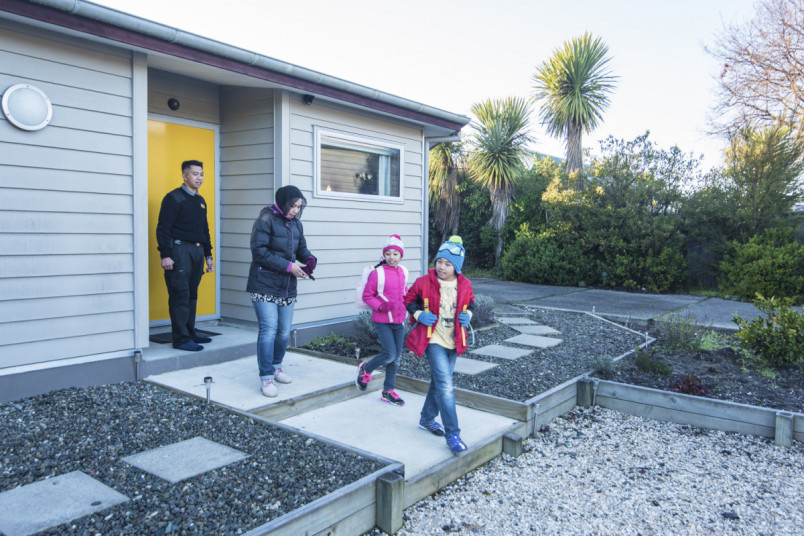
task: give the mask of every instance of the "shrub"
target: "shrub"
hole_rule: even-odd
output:
[[[505,279],[524,282],[563,286],[576,286],[582,281],[593,285],[597,280],[599,271],[594,269],[596,263],[591,259],[585,258],[581,246],[581,241],[570,234],[549,230],[535,235],[525,226],[513,243],[509,245],[501,261],[502,274]]]
[[[766,364],[777,367],[796,364],[804,361],[804,315],[789,307],[790,301],[773,298],[765,298],[759,293],[754,305],[766,316],[756,318],[750,321],[735,316],[734,321],[740,327],[737,335],[748,349],[762,359]]]
[[[720,264],[721,272],[719,287],[724,295],[734,295],[746,298],[759,294],[766,296],[785,296],[797,301],[804,296],[804,246],[794,240],[792,229],[787,228],[772,228],[749,239],[748,244],[741,244],[735,241],[730,243],[724,259]]]
[[[657,332],[657,337],[661,345],[668,350],[694,350],[698,348],[698,337],[697,332],[698,328],[694,323],[690,315],[670,314],[655,323],[655,328]]]
[[[596,357],[591,363],[592,368],[594,372],[605,378],[609,377],[613,374],[614,370],[614,362],[612,357],[607,355]]]
[[[672,367],[662,360],[657,359],[653,359],[650,353],[646,351],[639,351],[635,357],[635,364],[639,369],[651,374],[662,376],[669,376],[673,371]]]
[[[475,306],[472,312],[472,325],[475,327],[482,327],[493,323],[493,318],[494,300],[489,296],[481,294],[475,294]]]
[[[708,393],[708,389],[704,385],[701,379],[691,374],[679,376],[671,389],[672,391],[691,395],[702,396]]]

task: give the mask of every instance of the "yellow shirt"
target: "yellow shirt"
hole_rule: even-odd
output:
[[[455,349],[455,319],[457,312],[457,278],[450,281],[444,281],[439,279],[440,287],[440,300],[438,316],[438,320],[434,328],[429,344],[437,344],[448,349]]]

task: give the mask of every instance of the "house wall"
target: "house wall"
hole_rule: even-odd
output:
[[[221,92],[220,167],[220,217],[221,227],[218,259],[221,279],[221,314],[223,318],[249,322],[255,322],[255,314],[245,290],[251,256],[249,243],[252,225],[262,207],[273,201],[274,181],[274,115],[275,91],[268,89],[244,88],[223,88]]]
[[[0,86],[4,89],[16,83],[32,83],[44,91],[54,104],[51,125],[35,133],[16,129],[0,114],[0,252],[0,368],[88,355],[129,351],[134,345],[134,312],[132,105],[135,70],[132,54],[0,20]]]
[[[220,124],[220,89],[217,85],[158,70],[150,69],[148,76],[148,113],[159,115],[214,124]],[[168,103],[169,98],[176,98],[180,104],[179,109],[174,111],[169,108]]]
[[[381,249],[388,235],[399,234],[405,243],[406,254],[402,262],[409,268],[412,278],[420,275],[422,227],[421,222],[423,187],[423,140],[421,130],[381,116],[360,112],[335,104],[316,100],[312,106],[303,104],[300,95],[291,94],[285,101],[287,108],[287,118],[278,122],[286,130],[274,137],[286,136],[290,139],[287,163],[288,177],[281,177],[281,184],[293,184],[299,187],[309,201],[302,218],[309,249],[317,256],[316,281],[299,281],[299,299],[294,316],[294,325],[331,322],[355,316],[354,290],[364,266],[377,261],[381,255]],[[316,198],[313,194],[314,130],[316,126],[334,129],[402,144],[406,149],[403,169],[404,203],[384,203],[371,199],[360,201]],[[237,259],[239,264],[226,272],[227,315],[254,322],[254,315],[248,295],[244,292],[250,259],[248,236],[259,208],[273,199],[265,187],[258,197],[253,190],[227,193],[227,203],[233,203],[236,198],[248,210],[240,213],[246,217],[227,219],[227,259]],[[266,175],[253,178],[252,187],[271,183]],[[263,167],[270,169],[267,160]]]

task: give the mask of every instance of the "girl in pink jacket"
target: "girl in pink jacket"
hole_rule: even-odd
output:
[[[381,366],[385,366],[385,377],[381,400],[397,406],[403,406],[404,402],[394,390],[396,377],[401,360],[405,333],[404,324],[406,313],[404,302],[407,280],[407,269],[399,264],[404,254],[403,242],[398,235],[390,235],[383,248],[383,259],[370,274],[363,292],[363,300],[372,310],[372,319],[383,351],[364,364],[359,365],[356,383],[358,389],[363,392],[372,378],[371,373]]]

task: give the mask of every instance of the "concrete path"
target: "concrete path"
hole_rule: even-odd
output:
[[[474,293],[490,296],[498,306],[504,304],[523,304],[566,311],[593,312],[608,319],[646,327],[652,321],[670,314],[686,315],[697,324],[717,329],[736,330],[737,326],[732,320],[735,314],[749,320],[763,314],[751,304],[701,296],[673,294],[654,294],[573,287],[559,287],[500,281],[489,278],[472,278]]]
[[[148,381],[200,397],[206,397],[205,376],[214,378],[209,398],[217,403],[244,411],[258,413],[281,403],[323,393],[328,389],[346,387],[353,396],[347,400],[331,403],[323,395],[321,404],[313,410],[279,420],[285,424],[328,439],[404,463],[407,480],[454,456],[447,447],[444,439],[418,428],[419,415],[424,399],[423,395],[396,390],[406,403],[402,408],[380,401],[381,374],[375,374],[368,390],[361,394],[354,385],[357,367],[293,352],[287,352],[282,368],[294,379],[291,384],[279,384],[279,397],[268,398],[261,395],[255,356],[213,365],[206,365],[148,377]],[[462,437],[468,446],[501,435],[516,421],[485,412],[461,406],[457,409]]]

